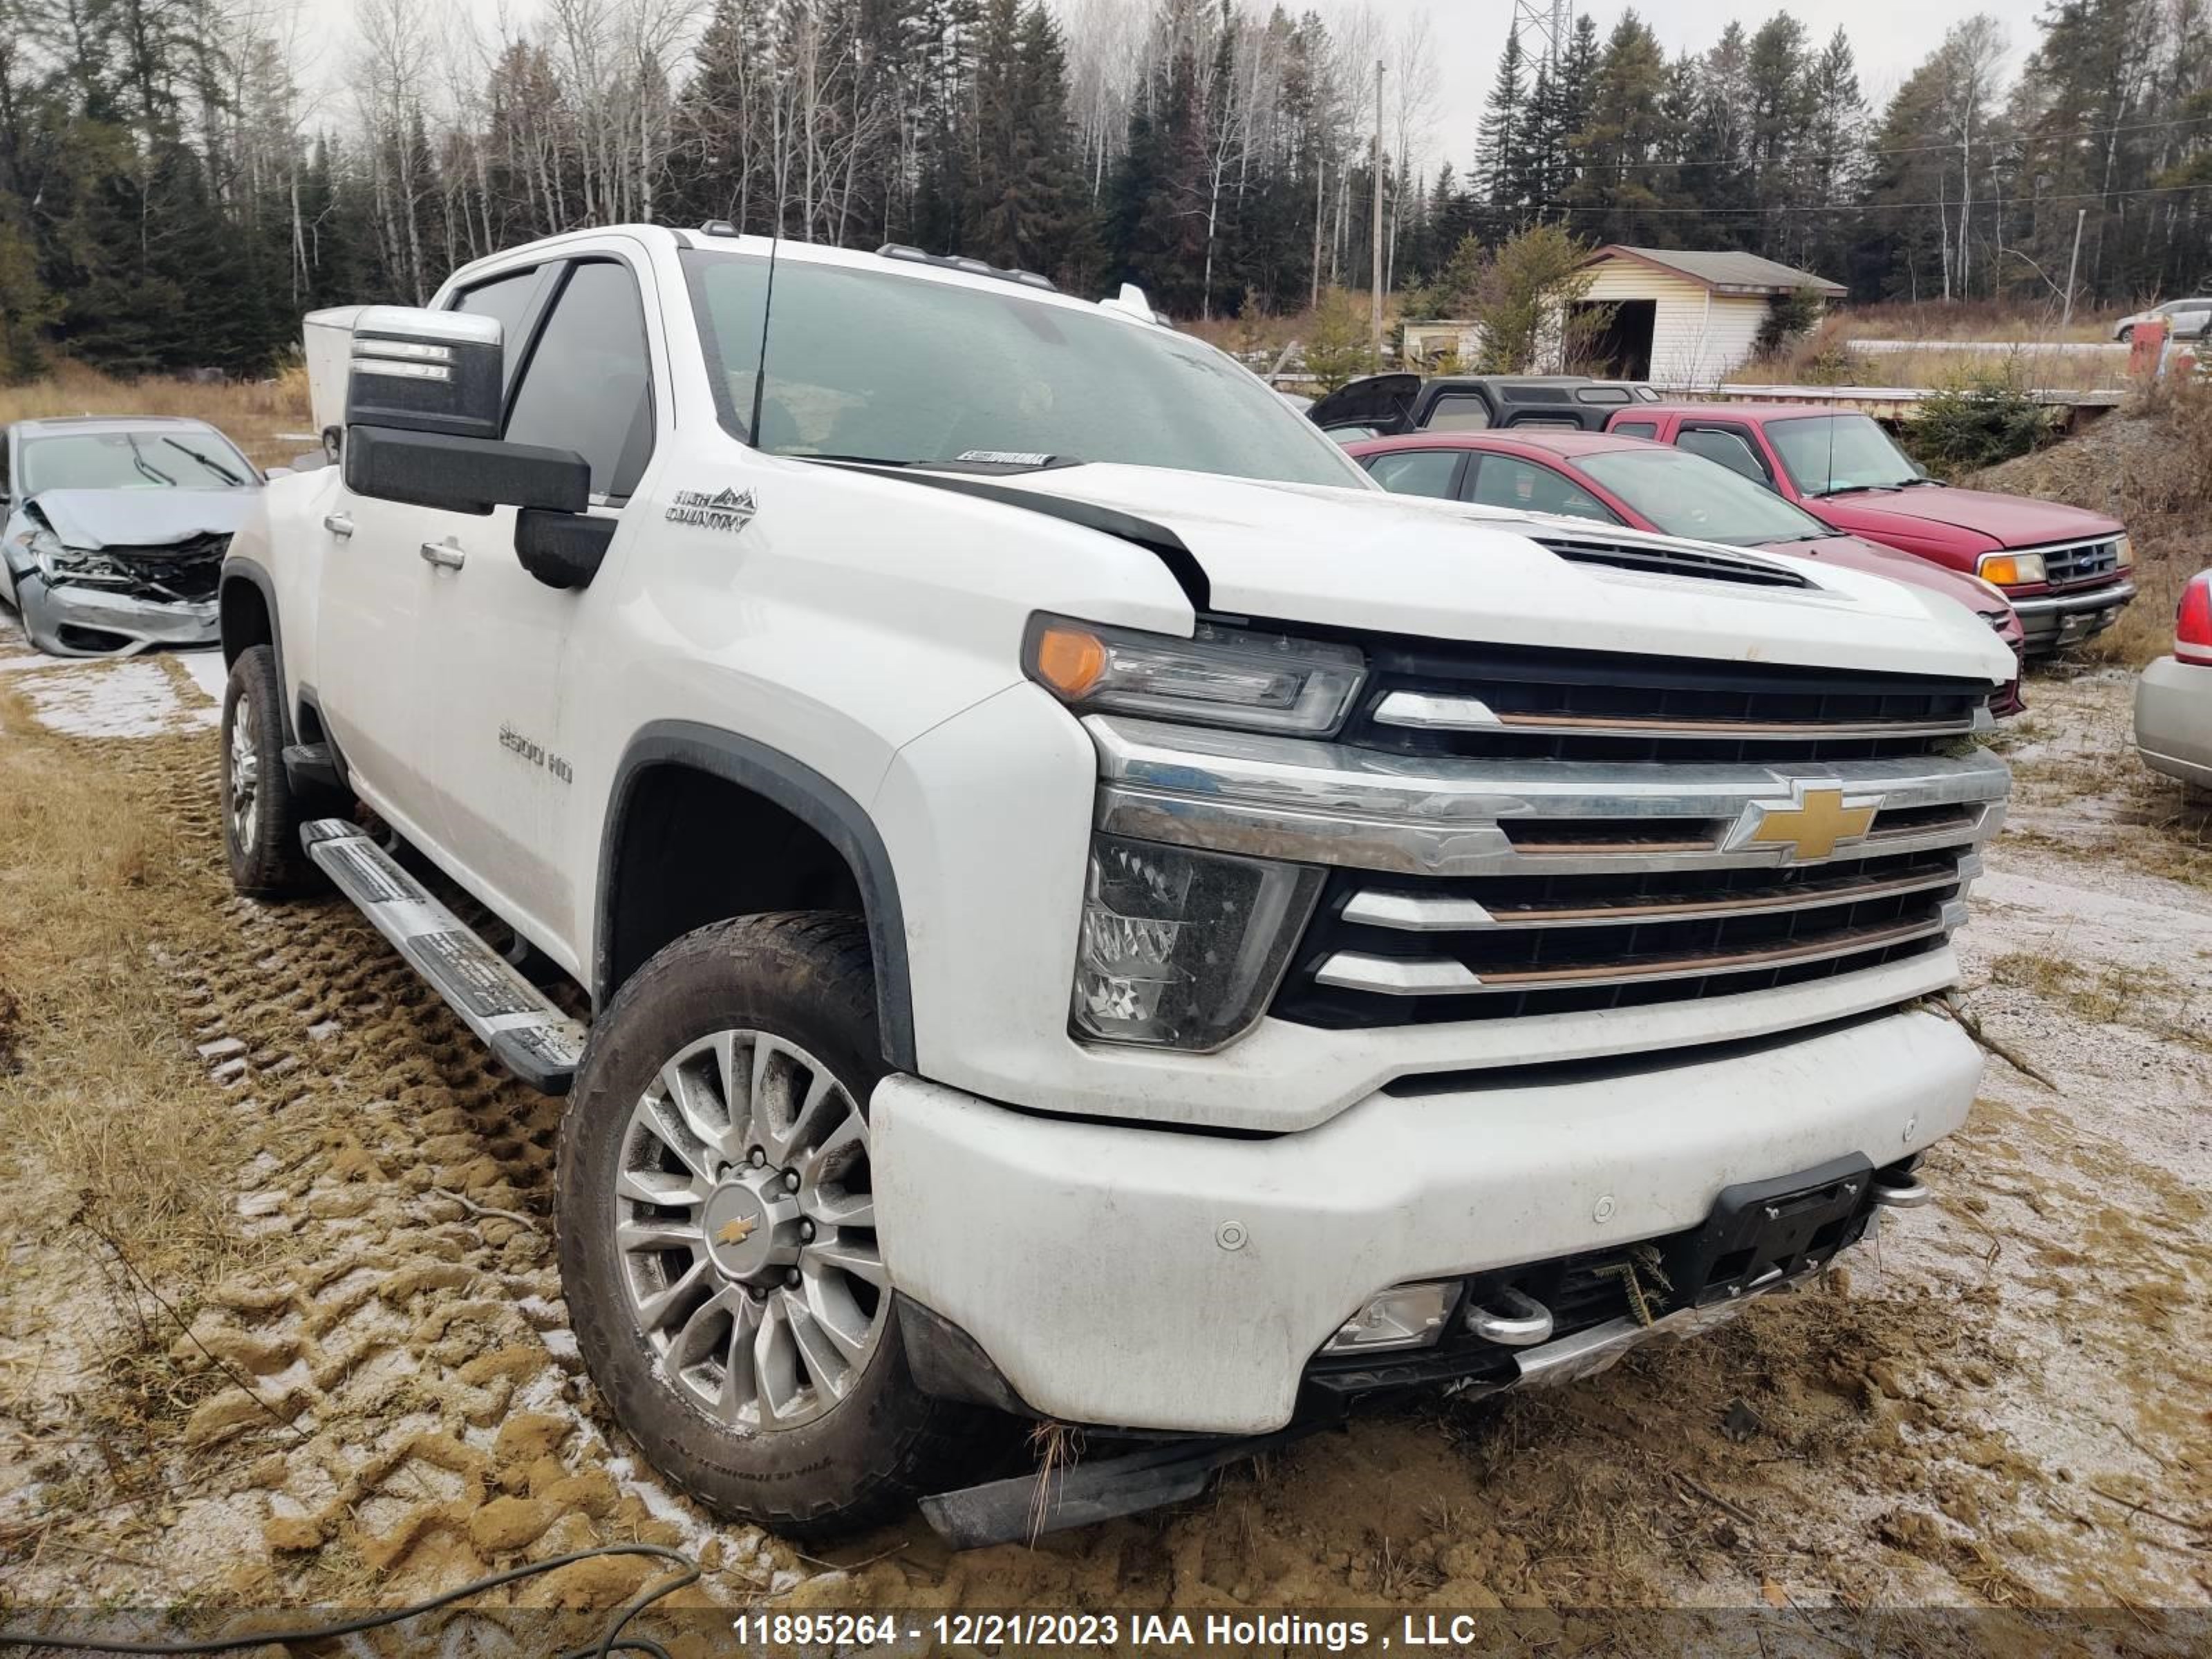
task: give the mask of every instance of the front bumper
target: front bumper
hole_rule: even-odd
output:
[[[216,645],[220,638],[218,604],[213,598],[199,602],[149,600],[94,587],[67,583],[52,584],[35,572],[18,579],[19,604],[26,630],[34,647],[52,654],[76,657],[128,655],[157,646],[191,647]]]
[[[1316,1351],[1376,1292],[1395,1283],[1466,1275],[1657,1237],[1699,1224],[1724,1188],[1860,1155],[1879,1167],[1919,1151],[1963,1123],[1981,1073],[1980,1053],[1954,1024],[1930,1012],[1900,1013],[1751,1048],[1554,1073],[1436,1080],[1374,1093],[1321,1125],[1291,1135],[1233,1138],[1024,1114],[908,1076],[887,1078],[872,1099],[872,1162],[880,1237],[896,1289],[967,1333],[1024,1404],[1048,1416],[1128,1428],[1255,1434],[1289,1423]]]
[[[2091,637],[2112,624],[2138,592],[2131,581],[2124,581],[2084,591],[2012,600],[2024,630],[2026,652],[2032,654],[2056,650]]]
[[[2135,742],[2142,762],[2153,770],[2201,787],[2212,788],[2212,665],[2184,663],[2171,656],[2158,659],[2144,670],[2137,683],[2134,720]]]

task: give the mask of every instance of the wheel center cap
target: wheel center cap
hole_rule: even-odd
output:
[[[746,1176],[729,1180],[717,1188],[705,1204],[703,1219],[708,1252],[717,1268],[728,1278],[754,1279],[797,1258],[799,1207],[795,1199],[781,1189],[778,1174],[748,1171]]]

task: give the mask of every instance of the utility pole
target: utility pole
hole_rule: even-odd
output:
[[[2086,211],[2085,208],[2077,209],[2077,220],[2069,260],[2068,281],[2066,286],[2062,327],[2069,327],[2075,300],[2079,254]]]
[[[1384,294],[1382,182],[1383,60],[1378,58],[1375,68],[1375,118],[1371,157],[1372,229],[1371,305],[1371,350],[1374,369],[1379,371],[1382,365]]]

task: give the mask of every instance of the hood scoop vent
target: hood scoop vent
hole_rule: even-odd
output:
[[[1817,586],[1811,580],[1779,564],[1686,547],[1545,536],[1534,538],[1561,560],[1656,574],[1723,581],[1755,586],[1808,589]]]

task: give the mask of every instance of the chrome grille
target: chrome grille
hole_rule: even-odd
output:
[[[2041,556],[2045,563],[2047,581],[2053,586],[2067,586],[2115,576],[2120,568],[2118,537],[2109,537],[2078,543],[2021,550]]]
[[[1269,1007],[1277,1018],[1334,1029],[1502,1020],[1736,996],[1874,969],[1942,951],[2005,810],[2006,769],[1973,740],[1989,725],[1987,683],[1528,651],[1465,651],[1369,644],[1372,682],[1335,742],[1261,738],[1093,715],[1103,775],[1096,826],[1111,834],[1328,867],[1322,895]],[[1934,969],[1893,975],[1918,993],[1942,981]]]
[[[1353,744],[1408,754],[1619,761],[1719,762],[1838,761],[1929,752],[1932,743],[1984,729],[1990,688],[1985,682],[1508,647],[1449,647],[1403,641],[1372,648],[1370,680],[1345,735]]]

